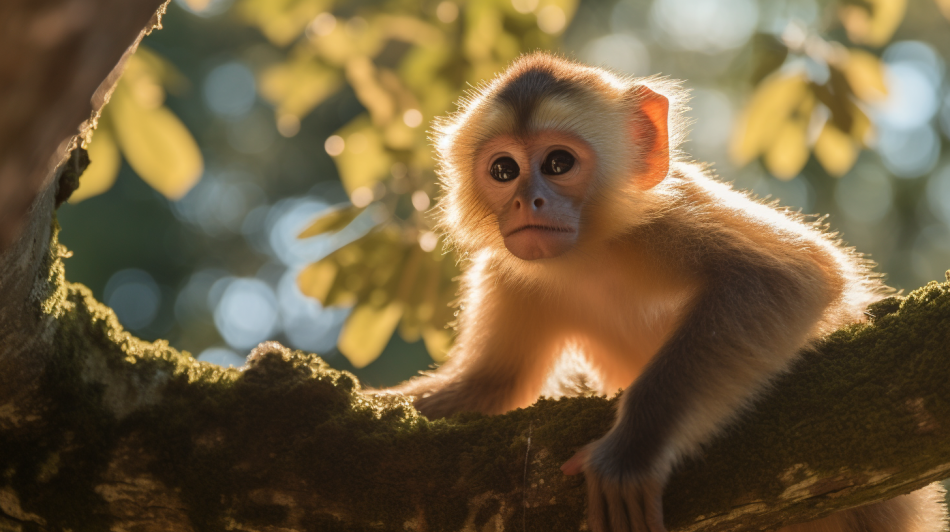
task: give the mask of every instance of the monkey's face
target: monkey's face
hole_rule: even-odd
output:
[[[498,220],[498,230],[503,238],[505,247],[515,256],[526,261],[556,257],[572,249],[578,240],[582,211],[594,173],[594,159],[592,147],[578,137],[565,133],[547,131],[533,134],[528,139],[505,135],[494,139],[483,146],[476,158],[475,185],[481,196]]]

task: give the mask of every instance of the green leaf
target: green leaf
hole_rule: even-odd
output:
[[[378,308],[368,304],[357,306],[345,324],[339,338],[338,347],[341,353],[357,368],[362,368],[374,361],[382,352],[392,335],[402,314],[402,306],[397,302],[392,302],[386,306]]]
[[[148,108],[139,104],[129,91],[128,87],[120,81],[110,101],[111,118],[122,153],[133,169],[145,182],[169,199],[176,200],[185,195],[198,181],[203,170],[203,160],[196,142],[188,130],[170,110],[163,106]]]
[[[120,155],[111,131],[101,116],[99,126],[93,135],[93,139],[87,147],[90,163],[79,179],[79,188],[73,192],[68,201],[74,204],[103,193],[110,189],[114,184],[120,168]]]
[[[316,236],[330,232],[335,232],[344,228],[356,218],[364,209],[346,205],[340,206],[332,207],[323,213],[316,219],[303,231],[297,237],[301,239]]]

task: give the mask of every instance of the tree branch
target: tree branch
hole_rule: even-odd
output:
[[[141,342],[122,330],[111,310],[94,300],[85,286],[65,283],[62,257],[66,254],[53,236],[25,304],[18,335],[7,329],[4,346],[16,341],[24,348],[2,351],[0,375],[20,375],[0,386],[0,522],[57,529],[90,526],[176,530],[246,529],[251,530],[481,530],[490,524],[524,530],[577,530],[585,507],[583,479],[562,476],[558,468],[577,448],[604,433],[612,421],[614,400],[594,397],[539,401],[535,406],[500,416],[463,415],[434,423],[418,416],[404,399],[364,397],[354,376],[328,368],[319,358],[269,343],[256,348],[245,370],[223,369],[197,361],[161,342]],[[744,419],[710,447],[701,459],[683,465],[668,487],[665,502],[671,530],[762,529],[818,517],[835,510],[905,493],[950,475],[949,406],[944,394],[950,377],[950,285],[933,283],[901,299],[891,298],[870,309],[874,322],[837,331],[804,357]],[[8,251],[0,263],[17,261]]]

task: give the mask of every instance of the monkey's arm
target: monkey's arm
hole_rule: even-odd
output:
[[[499,414],[534,403],[540,393],[544,378],[556,353],[550,318],[533,294],[511,288],[487,276],[466,284],[469,294],[476,293],[481,297],[463,297],[465,311],[459,325],[459,335],[448,362],[436,371],[413,379],[392,390],[414,397],[414,406],[429,418],[445,417],[461,411],[475,411],[488,414]]]
[[[663,486],[677,460],[695,451],[744,409],[778,372],[785,370],[805,343],[809,333],[831,302],[834,282],[811,257],[779,258],[764,256],[749,258],[743,261],[731,260],[709,265],[704,286],[681,323],[634,384],[625,391],[615,425],[607,435],[565,465],[566,472],[585,471],[589,490],[589,519],[594,531],[663,531],[661,497]]]

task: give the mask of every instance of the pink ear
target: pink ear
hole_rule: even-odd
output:
[[[666,97],[653,91],[645,86],[640,86],[635,89],[637,96],[636,100],[639,108],[636,112],[643,113],[634,122],[634,138],[639,139],[643,143],[646,171],[639,178],[639,185],[644,190],[654,187],[665,179],[668,173],[670,164],[668,120],[669,103]]]

